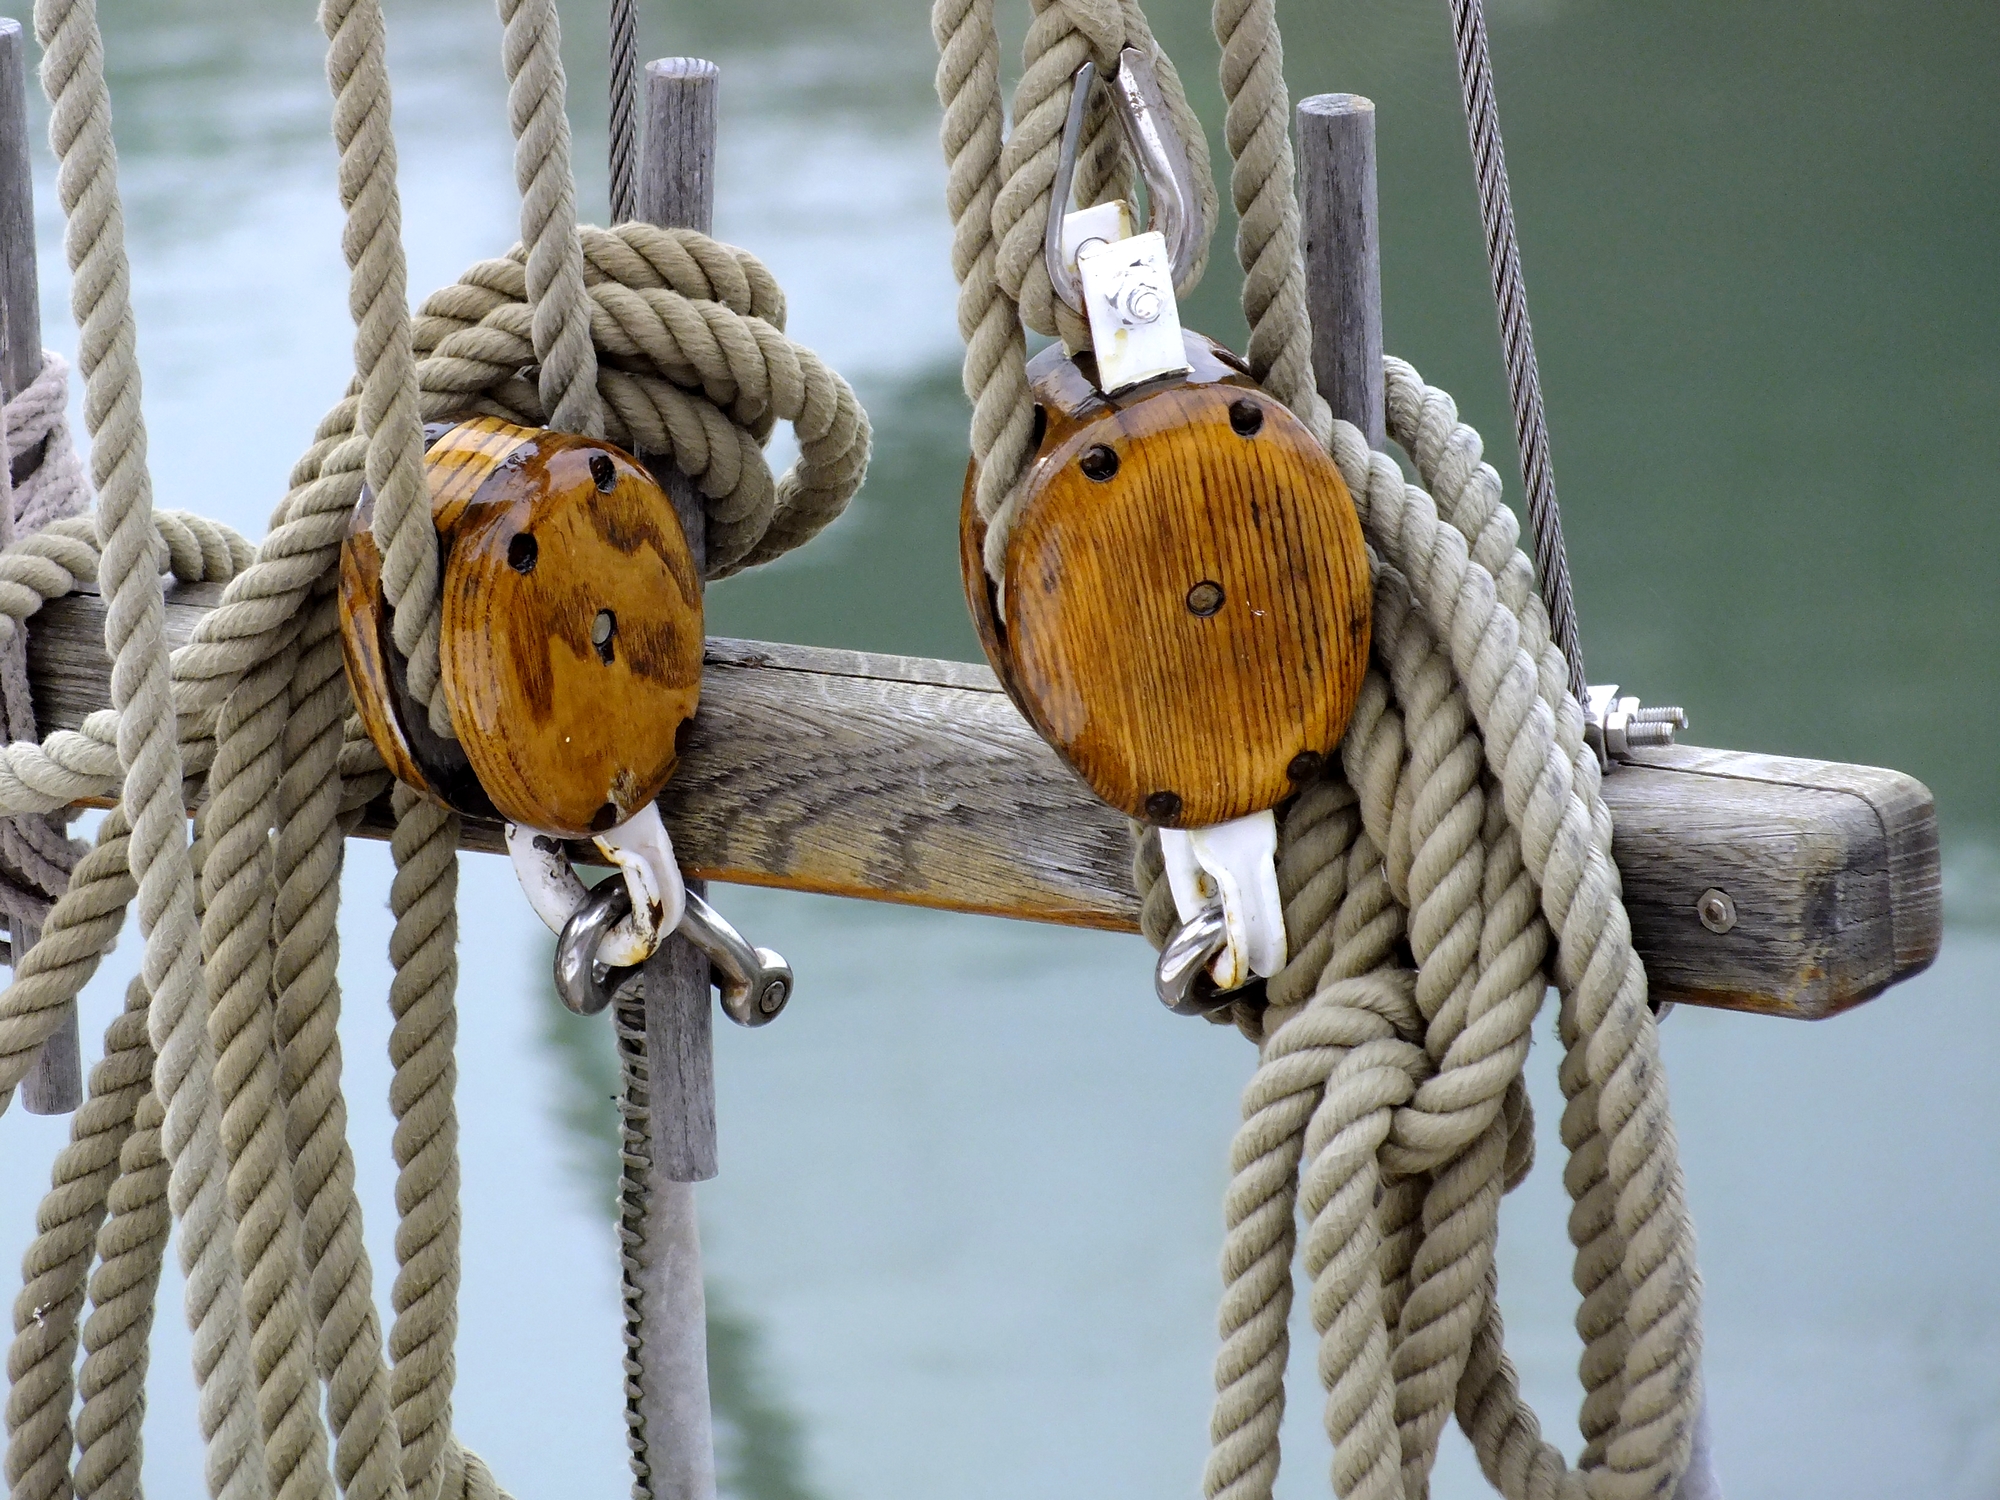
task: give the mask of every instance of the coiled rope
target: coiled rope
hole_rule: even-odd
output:
[[[1327,409],[1314,387],[1281,44],[1272,0],[1218,0],[1215,10],[1252,373],[1328,444],[1355,499],[1375,564],[1374,658],[1333,777],[1308,787],[1280,811],[1279,872],[1292,960],[1268,985],[1268,1008],[1238,1005],[1235,1019],[1262,1044],[1233,1151],[1208,1495],[1240,1500],[1268,1498],[1277,1474],[1297,1215],[1302,1214],[1335,1493],[1374,1500],[1425,1495],[1441,1431],[1454,1413],[1473,1440],[1484,1474],[1510,1500],[1665,1495],[1687,1466],[1699,1399],[1699,1282],[1654,1022],[1623,906],[1597,761],[1499,480],[1447,395],[1388,360],[1388,430],[1415,462],[1420,486]],[[1042,231],[1053,168],[1048,152],[1001,139],[998,49],[989,0],[938,0],[934,15],[965,362],[989,570],[998,570],[1033,426],[1020,330],[1039,304],[1006,288],[1006,245]],[[1550,983],[1561,993],[1562,1081],[1583,1356],[1582,1454],[1571,1470],[1523,1403],[1502,1343],[1493,1257],[1500,1197],[1532,1164],[1532,1127],[1523,1075],[1533,1020]],[[1076,65],[1048,39],[1103,35],[1097,4],[1038,2],[1015,120],[1034,120],[1048,82]],[[1134,862],[1146,934],[1160,946],[1177,925],[1154,834],[1146,833]]]
[[[421,469],[421,421],[477,412],[595,432],[689,473],[708,510],[711,573],[734,572],[797,546],[836,516],[859,486],[868,453],[868,422],[844,381],[784,334],[783,296],[754,257],[690,232],[576,225],[555,17],[551,0],[501,0],[524,241],[407,312],[380,0],[328,0],[323,8],[356,332],[356,383],[321,423],[257,552],[219,527],[152,511],[102,47],[91,0],[40,0],[38,8],[100,503],[96,523],[60,522],[0,553],[0,633],[79,581],[97,578],[106,593],[115,703],[77,731],[0,750],[0,814],[53,811],[83,798],[119,798],[0,1002],[0,1097],[10,1092],[137,902],[148,951],[54,1171],[15,1310],[6,1474],[15,1500],[138,1493],[140,1415],[151,1310],[171,1220],[179,1220],[208,1484],[212,1496],[493,1497],[494,1477],[450,1434],[459,1226],[454,1093],[456,815],[397,789],[392,990],[398,1265],[386,1351],[364,1248],[339,1074],[336,903],[343,832],[388,779],[350,716],[333,593],[339,546],[364,483],[373,489],[395,635],[418,681],[436,654],[437,543]],[[161,561],[182,581],[228,579],[222,602],[168,661]],[[801,459],[774,480],[761,449],[777,419],[794,424]],[[196,843],[185,837],[188,803],[198,803]]]

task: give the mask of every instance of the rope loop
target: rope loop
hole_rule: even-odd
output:
[[[1389,428],[1437,499],[1344,422],[1333,427],[1333,452],[1359,508],[1375,562],[1374,659],[1333,774],[1280,809],[1279,878],[1292,957],[1259,1006],[1239,1002],[1229,1016],[1262,1046],[1233,1157],[1210,1496],[1267,1497],[1276,1471],[1294,1212],[1301,1214],[1338,1494],[1387,1500],[1424,1492],[1443,1426],[1456,1414],[1492,1483],[1511,1499],[1664,1494],[1687,1465],[1699,1397],[1699,1283],[1655,1028],[1610,857],[1610,827],[1566,671],[1496,475],[1449,398],[1400,361],[1388,361]],[[1495,1278],[1499,1200],[1532,1166],[1532,1127],[1523,1074],[1535,1016],[1551,982],[1560,990],[1565,1116],[1584,1352],[1583,1453],[1574,1471],[1541,1437],[1502,1347]],[[1163,943],[1176,925],[1153,837],[1135,859],[1146,935]]]

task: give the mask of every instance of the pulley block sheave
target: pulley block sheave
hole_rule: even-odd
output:
[[[1029,365],[1043,433],[1007,543],[1002,584],[996,588],[982,564],[986,527],[974,508],[970,476],[962,505],[961,560],[968,601],[989,661],[1024,715],[1103,800],[1132,817],[1177,830],[1220,824],[1274,807],[1317,771],[1339,740],[1359,693],[1369,646],[1370,574],[1355,509],[1335,464],[1284,406],[1260,391],[1231,353],[1198,334],[1185,334],[1187,372],[1107,397],[1092,381],[1092,359],[1049,348]]]
[[[655,800],[672,775],[681,738],[697,708],[704,639],[701,581],[672,501],[639,460],[603,441],[480,417],[427,427],[424,466],[442,558],[440,682],[456,739],[437,734],[410,688],[407,661],[395,644],[372,524],[374,497],[364,491],[342,551],[340,607],[348,679],[366,730],[390,770],[408,786],[466,815],[505,820],[508,846],[532,907],[561,938],[556,963],[557,991],[572,1009],[588,1014],[606,1007],[619,979],[677,929],[712,959],[731,1018],[752,1026],[773,1019],[790,995],[792,973],[776,953],[750,946],[713,909],[687,892]],[[573,871],[566,840],[589,838],[624,877],[589,891]]]
[[[340,611],[350,683],[370,738],[398,779],[467,815],[501,819],[560,838],[585,838],[612,830],[651,805],[673,772],[678,735],[697,707],[704,641],[700,579],[670,499],[638,460],[605,442],[481,418],[429,429],[424,465],[442,554],[441,681],[457,740],[432,733],[426,708],[412,697],[380,584],[380,559],[371,531],[373,496],[364,493],[342,554]]]
[[[1362,686],[1370,640],[1371,577],[1358,517],[1337,466],[1308,430],[1225,347],[1181,327],[1176,296],[1203,234],[1187,159],[1147,55],[1128,48],[1105,80],[1089,62],[1076,72],[1052,190],[1043,256],[1053,291],[1088,326],[1088,344],[1047,348],[1026,367],[1035,406],[1036,452],[1004,509],[1007,531],[993,540],[976,504],[979,474],[969,471],[961,512],[961,565],[971,611],[987,657],[1020,710],[1103,801],[1154,826],[1184,929],[1162,956],[1155,987],[1172,1010],[1195,1014],[1285,962],[1287,944],[1276,874],[1274,807],[1318,773],[1342,736]],[[1149,225],[1141,232],[1123,199],[1069,210],[1088,101],[1103,88],[1149,194]]]

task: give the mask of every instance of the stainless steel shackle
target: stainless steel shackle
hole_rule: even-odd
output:
[[[1202,1016],[1230,1003],[1233,992],[1218,992],[1207,970],[1228,943],[1224,910],[1219,902],[1203,909],[1184,924],[1158,955],[1155,974],[1156,995],[1172,1014],[1187,1016]]]
[[[1116,116],[1148,190],[1148,228],[1162,233],[1177,288],[1197,259],[1205,230],[1189,156],[1166,104],[1151,59],[1136,47],[1122,50],[1117,71],[1105,81]],[[1069,211],[1087,104],[1098,75],[1095,63],[1088,60],[1075,72],[1051,195],[1044,247],[1045,265],[1054,291],[1074,311],[1083,312],[1083,294],[1075,268],[1061,253],[1063,222]]]
[[[737,1024],[754,1027],[769,1023],[782,1011],[791,996],[794,979],[790,965],[775,951],[752,946],[704,899],[689,890],[685,910],[676,930],[709,959],[724,1011]],[[555,987],[566,1008],[579,1015],[594,1015],[605,1009],[633,968],[606,969],[594,959],[601,940],[630,911],[630,896],[624,881],[613,879],[600,883],[566,923],[559,937],[554,962]]]

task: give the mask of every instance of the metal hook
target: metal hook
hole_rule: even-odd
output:
[[[742,1026],[761,1026],[776,1018],[788,1002],[793,986],[793,972],[784,959],[772,950],[753,947],[704,899],[690,891],[676,931],[709,958],[725,1014]],[[631,897],[623,880],[607,880],[594,889],[561,929],[554,962],[555,987],[566,1008],[579,1015],[594,1015],[607,1008],[620,985],[636,970],[631,967],[608,967],[596,961],[600,943],[631,910]]]
[[[1189,156],[1172,119],[1149,56],[1130,46],[1121,52],[1117,71],[1106,81],[1115,113],[1149,192],[1149,229],[1160,231],[1165,239],[1176,285],[1182,282],[1198,256],[1204,228]],[[1075,74],[1052,187],[1044,248],[1045,266],[1056,293],[1073,311],[1083,311],[1083,294],[1075,267],[1062,252],[1062,223],[1069,210],[1088,99],[1098,75],[1094,61],[1086,61]]]

